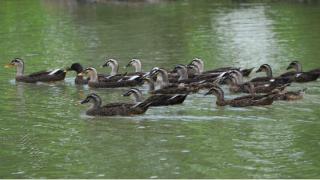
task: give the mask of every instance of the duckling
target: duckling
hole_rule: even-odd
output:
[[[288,72],[281,75],[283,77],[291,77],[295,83],[296,82],[301,83],[306,82],[315,81],[319,78],[320,74],[316,73],[317,71],[317,69],[313,70],[310,72],[303,72],[302,69],[302,65],[297,61],[292,61],[287,68],[287,70],[294,69],[294,71]]]
[[[229,67],[225,67],[214,69],[215,70],[204,71],[204,61],[198,58],[194,58],[189,64],[189,65],[192,64],[198,66],[199,69],[201,74],[213,73],[224,72],[232,70],[237,70],[241,72],[241,73],[244,77],[248,77],[251,73],[254,68],[244,69],[240,70],[240,68]]]
[[[150,102],[150,106],[163,106],[174,105],[183,103],[187,96],[187,94],[181,94],[173,95],[161,94],[153,95],[149,97],[145,100],[143,102],[143,99],[142,94],[140,90],[135,88],[132,88],[122,95],[124,96],[132,96],[134,99],[135,103],[144,102],[149,104]]]
[[[98,88],[110,88],[125,87],[142,85],[143,83],[142,76],[133,76],[129,78],[122,78],[117,81],[109,81],[99,80],[98,78],[96,69],[92,67],[91,67],[84,69],[84,73],[88,75],[89,76],[89,80],[88,83],[89,87]]]
[[[216,96],[216,98],[217,96],[216,105],[220,106],[224,106],[229,105],[233,107],[239,107],[254,106],[258,106],[271,105],[273,102],[273,95],[269,96],[259,99],[255,99],[251,97],[247,97],[238,99],[225,100],[223,90],[219,87],[217,86],[212,88],[204,95],[208,95],[212,94]]]
[[[17,70],[15,80],[16,78],[16,81],[28,83],[44,82],[48,82],[61,81],[65,79],[66,74],[66,70],[60,69],[56,69],[52,71],[42,71],[33,73],[28,75],[24,75],[24,71],[25,67],[24,62],[21,58],[14,58],[10,63],[5,66],[8,67],[16,67]]]
[[[125,116],[136,115],[145,113],[148,108],[151,104],[146,104],[143,102],[134,104],[130,103],[112,103],[102,106],[102,102],[100,97],[96,94],[94,93],[90,93],[82,102],[81,100],[81,104],[89,103],[93,104],[92,105],[86,112],[87,115],[94,116],[114,116],[118,115],[121,116]]]

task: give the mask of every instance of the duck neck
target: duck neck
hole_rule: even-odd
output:
[[[202,73],[204,70],[204,63],[201,61],[200,61],[196,63],[200,73]]]
[[[142,94],[135,92],[134,91],[131,95],[131,97],[133,97],[134,102],[137,103],[142,102]]]
[[[91,106],[90,109],[95,109],[100,108],[102,103],[100,98],[94,98]]]
[[[24,65],[22,62],[20,65],[19,63],[16,67],[17,70],[16,75],[17,77],[25,75],[24,74]]]
[[[302,67],[300,63],[295,63],[295,64],[294,68],[296,72],[302,72]]]
[[[98,77],[97,72],[95,69],[89,72],[89,76],[90,80],[88,81],[93,82],[98,82]]]
[[[268,78],[273,78],[272,70],[270,66],[266,66],[266,74]]]
[[[151,79],[147,79],[149,80],[146,80],[148,84],[149,88],[148,91],[151,92],[149,91],[154,91],[155,89],[155,84],[153,80]]]
[[[178,78],[179,81],[182,80],[188,79],[188,74],[186,69],[178,69],[178,71],[177,71],[179,75],[179,80]]]
[[[136,61],[132,66],[135,68],[135,72],[141,72],[141,68],[142,70],[141,66],[141,62]]]
[[[118,74],[119,67],[118,63],[114,61],[115,62],[110,62],[111,71],[110,75],[113,76]]]
[[[168,74],[165,70],[161,69],[160,68],[159,73],[160,78],[158,78],[160,81],[160,88],[163,88],[168,86],[169,85]]]
[[[224,93],[223,92],[219,92],[215,94],[217,98],[217,103],[222,104],[225,102],[224,95]]]

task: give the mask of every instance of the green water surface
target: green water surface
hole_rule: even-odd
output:
[[[25,59],[27,73],[48,69],[67,67],[77,61],[86,66],[95,66],[99,72],[106,73],[111,70],[101,67],[105,57],[118,59],[122,68],[132,57],[141,59],[145,71],[157,66],[169,69],[179,63],[185,64],[195,57],[200,57],[205,61],[206,69],[225,66],[256,67],[267,62],[274,68],[274,74],[281,74],[292,60],[300,60],[305,70],[320,67],[320,5],[317,1],[297,2],[230,1],[188,0],[150,3],[114,1],[109,2],[89,3],[73,0],[68,1],[60,0],[0,0],[0,178],[320,178],[320,81],[303,84],[294,84],[288,89],[295,90],[308,87],[304,100],[292,102],[275,102],[272,106],[243,108],[217,107],[213,96],[205,96],[201,93],[190,95],[182,105],[166,107],[152,107],[144,115],[131,117],[91,118],[85,115],[87,106],[78,104],[89,92],[97,92],[105,103],[131,100],[120,95],[127,89],[92,89],[85,86],[74,86],[74,73],[68,74],[65,81],[54,84],[34,84],[16,83],[14,79],[15,70],[2,67],[13,58],[18,57]],[[226,90],[227,98],[238,96],[229,94]],[[144,94],[147,86],[142,86]]]

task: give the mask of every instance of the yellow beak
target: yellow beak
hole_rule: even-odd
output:
[[[8,68],[14,67],[14,65],[12,64],[7,64],[3,67]]]

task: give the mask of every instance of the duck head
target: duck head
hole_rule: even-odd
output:
[[[92,93],[88,95],[85,99],[80,102],[82,104],[91,103],[92,105],[91,109],[92,108],[97,108],[101,106],[101,99],[97,94],[93,93]]]
[[[263,66],[262,64],[256,72],[257,73],[262,72],[266,72],[267,73],[267,77],[272,78],[272,71],[271,66],[267,64],[263,64]]]
[[[24,72],[24,61],[20,58],[14,58],[10,63],[5,65],[6,68],[15,67],[16,67],[17,71],[16,77],[17,76],[23,76]]]
[[[197,66],[199,69],[199,70],[201,74],[204,70],[204,61],[202,59],[198,58],[194,58],[189,64],[190,66],[192,64]]]
[[[287,70],[293,69],[297,72],[302,72],[302,67],[299,61],[292,61],[287,68]]]
[[[224,94],[223,90],[218,86],[216,86],[212,88],[206,93],[204,94],[207,95],[211,95],[211,94],[216,96],[217,97],[217,101],[222,102],[224,101]]]
[[[176,65],[174,69],[175,70],[178,72],[179,76],[180,76],[178,80],[183,80],[188,79],[188,76],[187,67],[183,65],[179,64],[180,65]]]
[[[107,59],[106,57],[106,60],[104,64],[103,63],[102,67],[111,67],[111,71],[110,75],[112,76],[118,74],[119,66],[118,62],[116,61],[118,60],[112,59]]]
[[[67,67],[67,71],[75,71],[77,74],[78,76],[80,73],[80,76],[83,71],[83,68],[81,64],[79,63],[73,63],[68,69]]]
[[[149,76],[152,77],[156,76],[160,78],[157,78],[157,80],[158,80],[160,84],[160,88],[163,88],[168,86],[169,84],[168,74],[166,70],[161,68],[156,68],[156,69],[151,71]]]
[[[129,62],[126,66],[126,67],[130,67],[131,66],[135,68],[135,72],[141,72],[141,66],[142,68],[141,61],[138,59],[133,59],[130,61]]]
[[[124,93],[123,96],[129,96],[134,98],[132,99],[136,102],[134,103],[142,102],[142,93],[139,89],[135,88],[131,88],[131,89]]]
[[[91,67],[89,67],[85,69],[84,68],[83,73],[77,74],[81,76],[83,75],[81,74],[84,74],[90,77],[89,83],[90,82],[98,82],[98,74],[95,68]]]
[[[197,75],[201,74],[200,71],[199,67],[193,64],[189,64],[188,63],[187,68],[194,71],[196,73],[193,73]]]

